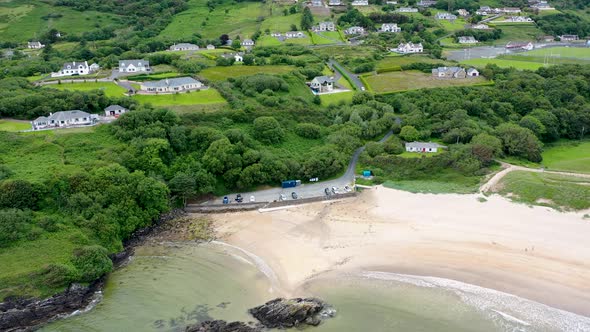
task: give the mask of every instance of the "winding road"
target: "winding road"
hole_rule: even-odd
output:
[[[364,91],[365,87],[361,80],[359,79],[358,75],[352,73],[339,63],[333,59],[328,59],[328,63],[331,67],[347,76],[351,79],[357,90]]]

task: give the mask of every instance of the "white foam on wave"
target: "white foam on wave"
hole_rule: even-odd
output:
[[[378,271],[362,271],[357,275],[364,278],[406,283],[421,287],[439,288],[452,291],[459,296],[462,301],[486,313],[493,319],[499,318],[520,325],[517,331],[537,331],[541,328],[553,330],[579,332],[590,332],[590,318],[555,308],[510,294],[449,279],[435,277],[401,274]]]
[[[246,256],[246,258],[250,260],[249,263],[254,264],[267,278],[270,282],[272,287],[277,290],[280,289],[280,284],[278,278],[275,273],[272,269],[263,259],[256,255],[244,249],[224,242],[218,241],[210,241],[211,244],[219,245],[230,248],[234,250],[238,251]],[[271,291],[273,290],[271,287]]]

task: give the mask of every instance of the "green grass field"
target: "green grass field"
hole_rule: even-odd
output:
[[[149,103],[155,106],[191,105],[210,104],[220,104],[226,102],[216,89],[210,88],[206,90],[194,91],[189,93],[173,94],[149,95],[134,95],[133,98],[143,103]]]
[[[505,45],[511,41],[531,41],[535,40],[537,36],[545,34],[534,25],[516,25],[502,24],[495,27],[502,30],[503,34],[501,38],[492,42],[494,43],[492,44],[501,46]],[[490,26],[494,26],[491,23]]]
[[[447,64],[451,63],[440,59],[436,59],[423,55],[405,55],[403,56],[395,54],[391,55],[387,56],[377,62],[376,68],[377,70],[382,69],[391,68],[397,66],[401,66],[410,64],[415,63],[442,63]]]
[[[448,170],[436,175],[436,179],[412,180],[406,180],[386,181],[382,184],[385,187],[407,191],[414,193],[432,193],[436,194],[443,193],[456,193],[465,194],[477,192],[481,181],[481,177],[465,177],[451,170]]]
[[[231,66],[220,66],[207,68],[200,72],[199,75],[211,81],[223,81],[230,77],[236,77],[254,75],[259,73],[272,74],[282,74],[289,73],[296,68],[292,66],[282,65],[256,66],[235,65]]]
[[[111,97],[122,97],[126,91],[125,89],[111,82],[89,82],[85,83],[66,83],[46,85],[46,88],[50,88],[62,90],[76,90],[83,91],[100,90],[104,91],[105,95]]]
[[[578,142],[567,141],[569,142],[559,143],[546,147],[542,155],[543,159],[542,164],[549,170],[554,170],[585,173],[590,173],[590,141]]]
[[[471,85],[487,82],[483,77],[481,77],[462,79],[434,79],[431,75],[417,71],[404,71],[402,72],[389,72],[365,77],[366,82],[369,84],[371,90],[377,93],[383,93],[408,90],[416,89]]]
[[[549,56],[562,57],[569,58],[586,59],[590,60],[590,48],[564,47],[554,47],[550,48],[537,49],[519,54],[522,56],[536,56],[540,57]]]
[[[480,68],[484,67],[488,64],[494,64],[500,67],[504,68],[508,68],[513,67],[519,70],[530,70],[534,71],[544,66],[543,63],[527,61],[522,61],[503,59],[494,58],[490,59],[484,58],[478,58],[476,59],[472,59],[460,61],[460,63]]]
[[[332,94],[321,95],[320,97],[322,104],[323,105],[338,104],[341,102],[350,103],[354,94],[353,90],[348,92],[344,92]]]
[[[513,200],[533,205],[538,205],[549,206],[557,209],[570,210],[580,210],[590,208],[590,179],[586,178],[522,171],[514,171],[507,174],[499,183],[499,192]]]
[[[101,26],[119,26],[117,15],[92,11],[85,11],[81,12],[65,7],[55,7],[50,5],[45,2],[34,0],[23,1],[9,0],[4,0],[0,2],[0,40],[7,41],[24,42],[35,37],[52,28],[56,29],[62,33],[69,34],[80,34],[84,32],[93,30]],[[49,19],[48,15],[55,15]]]
[[[17,132],[23,130],[31,129],[31,124],[26,121],[22,121],[6,120],[0,119],[0,131],[15,132]]]

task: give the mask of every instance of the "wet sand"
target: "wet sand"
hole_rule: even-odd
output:
[[[513,294],[581,315],[590,316],[590,246],[587,239],[590,234],[590,220],[584,220],[583,215],[590,212],[564,213],[544,207],[534,207],[513,203],[497,195],[488,197],[486,202],[478,202],[479,195],[446,195],[416,194],[380,187],[366,191],[358,197],[337,202],[308,204],[284,210],[262,213],[256,211],[215,215],[216,227],[220,240],[247,250],[262,258],[278,276],[281,292],[288,296],[297,295],[305,281],[327,272],[335,273],[365,270],[371,270],[447,278]]]

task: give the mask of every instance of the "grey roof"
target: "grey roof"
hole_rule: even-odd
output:
[[[86,67],[88,66],[86,61],[82,62],[78,62],[74,61],[75,62],[67,62],[63,65],[62,69],[67,69],[68,65],[71,66],[69,69],[77,68],[80,66]]]
[[[36,45],[38,46],[43,45],[38,41],[31,41],[33,42],[28,42],[29,45]]]
[[[178,78],[171,78],[157,81],[147,82],[142,83],[145,87],[152,88],[175,87],[187,84],[190,84],[201,83],[191,77],[180,77]]]
[[[120,60],[119,63],[119,67],[126,67],[130,65],[132,65],[135,67],[140,67],[142,66],[149,67],[149,62],[148,60],[138,59],[132,59],[128,60]]]
[[[119,105],[111,105],[107,107],[106,106],[105,111],[110,111],[123,110],[127,110],[127,109]]]
[[[406,143],[405,144],[406,148],[416,148],[420,149],[424,148],[428,149],[429,148],[444,148],[447,146],[439,145],[438,143],[428,142],[408,142]]]
[[[173,48],[198,48],[198,45],[193,44],[189,43],[179,43],[171,46],[171,50]]]
[[[242,44],[254,44],[254,41],[251,39],[247,39],[243,40]]]
[[[49,121],[53,120],[57,122],[71,120],[75,118],[82,118],[86,117],[90,120],[90,114],[86,112],[79,110],[72,110],[68,111],[64,111],[58,112],[52,114],[48,117],[40,117],[35,120],[35,122],[45,121]]]
[[[453,73],[460,72],[458,71],[464,70],[463,68],[459,67],[439,67],[435,69],[432,69],[432,73],[444,72],[448,72],[449,71]]]
[[[334,81],[334,79],[330,77],[326,76],[318,76],[313,79],[319,82],[320,84],[329,83],[333,83]]]

